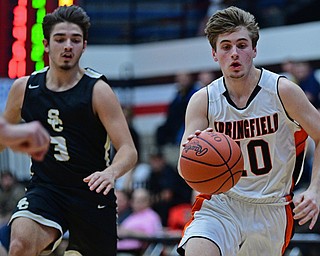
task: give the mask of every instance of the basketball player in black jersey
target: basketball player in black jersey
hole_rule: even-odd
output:
[[[51,144],[43,162],[32,159],[32,177],[24,198],[20,200],[10,222],[12,229],[9,256],[39,255],[54,250],[59,243],[65,231],[69,230],[68,255],[101,256],[116,256],[117,233],[116,228],[116,199],[113,188],[115,180],[134,167],[138,156],[119,102],[104,76],[90,69],[84,69],[79,66],[79,60],[86,47],[90,20],[84,10],[76,6],[62,6],[44,17],[43,24],[45,50],[49,56],[49,66],[28,76],[16,80],[11,89],[3,117],[10,123],[17,123],[23,118],[27,123],[38,119],[50,134]],[[111,142],[116,152],[111,164],[110,154]]]
[[[33,157],[33,159],[40,161],[44,158],[49,146],[49,136],[47,131],[37,121],[26,124],[22,124],[14,125],[8,123],[0,116],[0,147],[10,147],[12,150],[28,154]]]

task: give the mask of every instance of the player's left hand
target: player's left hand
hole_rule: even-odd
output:
[[[93,173],[87,177],[82,180],[87,183],[88,183],[89,188],[92,192],[94,190],[98,193],[103,192],[104,195],[107,195],[110,190],[114,187],[115,179],[114,173],[110,170],[109,171],[110,167],[103,171],[98,171]]]
[[[317,201],[318,196],[317,193],[311,190],[307,190],[297,195],[293,198],[293,202],[295,206],[293,210],[295,220],[299,220],[299,225],[302,225],[306,223],[310,220],[311,220],[309,227],[310,231],[314,226],[318,218],[319,212],[319,204]]]

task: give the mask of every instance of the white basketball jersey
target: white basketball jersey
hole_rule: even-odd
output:
[[[209,102],[208,111],[209,127],[213,127],[215,131],[226,134],[239,143],[244,157],[245,170],[239,182],[230,190],[231,194],[253,199],[264,198],[278,198],[290,195],[294,186],[301,174],[305,154],[307,134],[298,124],[287,115],[278,93],[278,81],[280,76],[263,68],[259,82],[244,108],[237,108],[230,98],[227,91],[222,77],[212,82],[208,87]]]

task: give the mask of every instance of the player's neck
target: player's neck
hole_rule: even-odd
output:
[[[240,108],[241,108],[245,107],[249,98],[253,92],[257,85],[259,81],[261,73],[261,70],[255,68],[250,71],[247,76],[246,76],[241,79],[230,79],[226,81],[226,85],[228,92],[229,95],[233,102]]]
[[[46,85],[49,90],[56,91],[64,91],[69,89],[75,86],[79,81],[82,77],[84,73],[84,70],[79,68],[80,67],[73,68],[68,70],[58,69],[50,67],[47,74],[46,81]]]

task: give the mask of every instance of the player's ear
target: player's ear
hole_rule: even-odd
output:
[[[87,40],[84,40],[83,47],[82,53],[83,52],[84,52],[87,46]]]
[[[255,58],[257,54],[257,48],[255,46],[253,50],[254,51],[254,55],[253,58]]]
[[[216,52],[212,47],[212,55],[215,62],[219,61],[218,60],[218,58],[216,56]]]
[[[45,50],[46,53],[50,52],[49,51],[49,43],[47,39],[43,39],[43,43]]]

